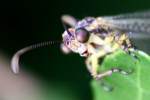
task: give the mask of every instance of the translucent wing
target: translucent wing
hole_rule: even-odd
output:
[[[131,13],[121,14],[113,16],[104,16],[104,18],[118,19],[122,19],[135,18],[145,18],[143,19],[148,18],[150,18],[150,10],[146,11],[144,11]]]
[[[122,14],[114,16],[103,16],[102,18],[106,19],[111,26],[116,28],[117,29],[121,29],[119,30],[126,31],[128,33],[132,33],[130,34],[129,35],[131,39],[132,37],[132,41],[136,47],[141,49],[148,53],[150,53],[150,44],[149,46],[150,38],[150,9],[149,11],[141,12],[130,13],[126,14]]]
[[[114,27],[121,30],[129,32],[130,32],[134,33],[130,35],[132,35],[132,37],[141,38],[147,38],[149,37],[150,39],[150,11],[147,11],[143,12],[139,12],[124,14],[122,14],[114,16],[107,16],[109,17],[105,16],[101,18],[108,20],[106,21],[108,22]]]

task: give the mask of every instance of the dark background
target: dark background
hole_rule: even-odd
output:
[[[64,30],[61,23],[60,19],[61,15],[65,14],[69,14],[75,17],[80,19],[89,16],[96,16],[109,15],[130,12],[148,9],[150,8],[150,0],[81,0],[40,0],[9,0],[11,1],[6,0],[4,1],[0,1],[0,47],[1,51],[5,52],[10,57],[19,49],[29,45],[43,41],[52,40],[61,40],[61,35]],[[91,100],[92,96],[90,88],[90,80],[91,78],[88,72],[84,63],[84,59],[75,54],[65,55],[61,53],[60,49],[58,44],[47,47],[49,48],[43,48],[32,51],[25,54],[21,59],[21,65],[28,65],[28,67],[22,67],[22,68],[36,75],[40,78],[46,81],[47,83],[51,81],[60,81],[66,82],[70,84],[74,87],[74,91],[80,96],[81,100]]]

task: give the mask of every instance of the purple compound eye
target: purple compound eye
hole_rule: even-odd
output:
[[[89,37],[89,33],[86,29],[82,28],[78,28],[80,29],[76,29],[75,33],[76,37],[79,42],[84,43],[88,41]]]

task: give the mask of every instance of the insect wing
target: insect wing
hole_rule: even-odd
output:
[[[139,12],[124,14],[122,14],[114,16],[103,16],[102,18],[104,19],[114,27],[117,29],[124,31],[125,31],[133,38],[150,38],[150,11],[145,11],[147,12]]]

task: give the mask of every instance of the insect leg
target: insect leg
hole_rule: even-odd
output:
[[[136,49],[137,50],[133,42],[134,41],[129,40],[129,38],[127,36],[126,39],[123,41],[125,42],[124,47],[125,45],[124,50],[136,60],[139,58],[135,55],[135,53]]]
[[[112,75],[114,73],[118,72],[124,75],[128,75],[128,74],[132,73],[133,70],[126,71],[122,69],[118,68],[113,68],[105,72],[101,73],[96,76],[96,80],[102,79],[104,77]]]
[[[91,55],[91,56],[87,58],[85,62],[86,64],[86,66],[88,70],[93,77],[96,77],[98,68],[99,66],[98,67],[98,62],[97,58],[94,57],[96,56]]]
[[[135,60],[139,60],[140,59],[136,56],[134,51],[136,51],[138,49],[130,48],[127,53],[135,59]]]
[[[102,87],[105,91],[112,91],[113,89],[113,88],[110,84],[106,82],[102,79],[101,80],[97,80],[97,81]],[[86,59],[85,64],[86,62],[86,66],[88,70],[91,74],[94,78],[94,76],[92,68],[91,56],[90,56]],[[96,72],[96,74],[97,74],[97,73]]]
[[[89,72],[92,73],[92,68],[90,58],[92,57],[88,57],[85,62],[86,64],[86,66]]]

